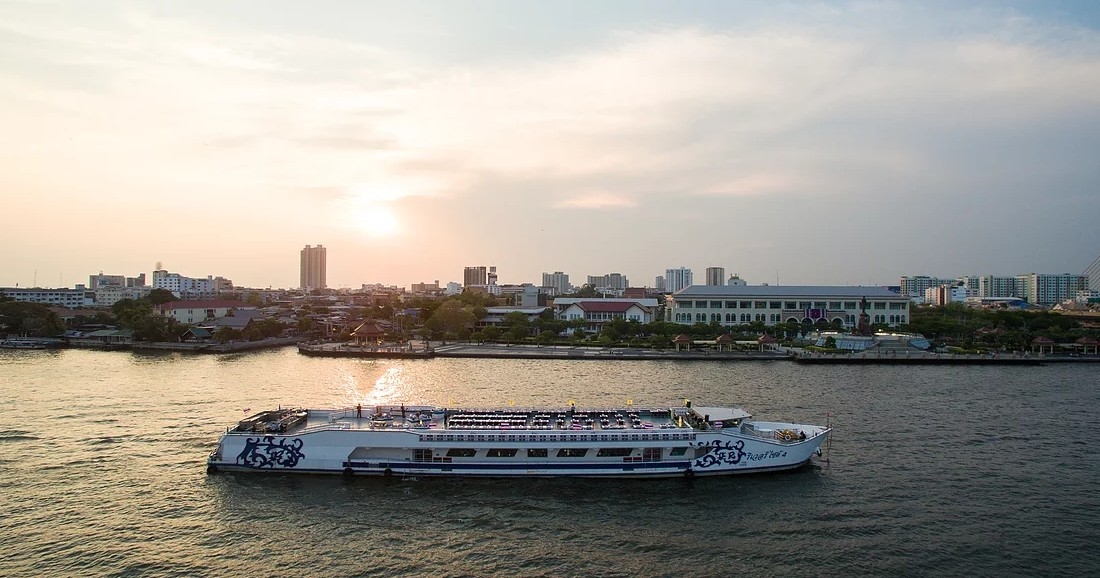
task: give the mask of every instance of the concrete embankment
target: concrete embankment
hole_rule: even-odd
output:
[[[748,361],[785,360],[790,357],[785,353],[772,351],[760,352],[675,351],[634,348],[610,348],[567,346],[489,345],[469,345],[458,344],[436,347],[435,352],[436,357],[467,358],[514,359],[559,359],[582,360],[661,360]]]
[[[307,344],[299,344],[299,352],[304,355],[326,357],[423,359],[434,358],[609,360],[734,361],[790,361],[811,365],[1003,365],[1029,366],[1065,362],[1100,362],[1100,356],[987,355],[940,354],[915,350],[909,353],[879,353],[843,354],[813,353],[794,348],[764,351],[674,351],[637,348],[487,344],[441,344],[367,347],[341,343]]]
[[[296,344],[301,338],[295,337],[275,338],[256,341],[248,341],[221,343],[197,343],[187,342],[183,343],[169,342],[148,342],[134,343],[128,347],[134,351],[147,352],[177,352],[210,353],[220,354],[244,352],[265,349],[284,347]]]

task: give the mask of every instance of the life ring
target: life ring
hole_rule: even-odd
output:
[[[391,468],[386,468],[382,474],[386,477],[391,477],[393,473]]]
[[[783,441],[792,441],[793,439],[793,435],[788,431],[783,433],[782,437]]]
[[[218,472],[218,469],[216,465],[210,464],[207,468],[206,470],[207,474],[214,474]]]
[[[345,478],[352,478],[354,475],[353,469],[349,467],[345,467],[347,468],[344,468],[342,473]]]

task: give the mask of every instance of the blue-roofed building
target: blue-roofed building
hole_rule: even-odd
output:
[[[840,329],[856,327],[865,306],[870,323],[894,326],[910,323],[910,299],[883,287],[873,286],[804,286],[730,285],[720,286],[692,285],[669,296],[665,303],[665,320],[686,325],[716,322],[725,326],[742,325],[759,321],[767,325],[779,325],[791,322],[816,324],[822,321]]]

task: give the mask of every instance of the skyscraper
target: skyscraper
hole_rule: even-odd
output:
[[[326,250],[321,244],[314,247],[307,245],[301,252],[300,281],[300,286],[302,290],[322,289],[327,288],[326,273]]]
[[[693,274],[692,270],[685,267],[681,267],[676,269],[667,269],[665,275],[665,291],[669,293],[674,293],[693,284]]]
[[[554,288],[555,294],[564,294],[569,292],[571,288],[568,275],[560,271],[556,271],[553,273],[542,273],[542,286]]]
[[[473,267],[464,267],[463,285],[466,287],[477,286],[488,286],[488,272],[486,266],[475,266]]]
[[[725,271],[723,267],[708,267],[706,270],[706,285],[711,286],[720,286],[724,284],[726,279],[725,276]]]

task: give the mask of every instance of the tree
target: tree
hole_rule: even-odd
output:
[[[157,288],[150,291],[149,295],[144,298],[146,300],[152,305],[159,305],[176,300],[176,297],[168,290],[160,288]]]
[[[457,335],[462,329],[471,330],[476,320],[472,312],[464,308],[459,301],[446,301],[439,307],[425,323],[425,328],[435,335]]]
[[[660,333],[655,333],[650,336],[649,343],[652,348],[659,350],[665,349],[671,346],[672,342],[668,336]]]
[[[16,335],[39,337],[50,337],[59,335],[64,332],[64,324],[60,317],[47,306],[42,304],[36,303],[9,301],[2,301],[0,305],[0,332]]]
[[[241,338],[241,332],[233,327],[223,326],[216,330],[213,335],[214,340],[220,343],[225,343],[236,340]]]
[[[501,333],[500,329],[495,326],[489,326],[484,328],[482,332],[484,336],[485,341],[490,342],[495,342],[499,340]]]
[[[526,326],[526,324],[513,324],[507,331],[508,338],[514,341],[521,341],[530,335],[529,329]]]
[[[576,289],[572,294],[568,296],[576,298],[592,298],[601,297],[601,294],[596,291],[594,286],[590,284],[586,284]]]

